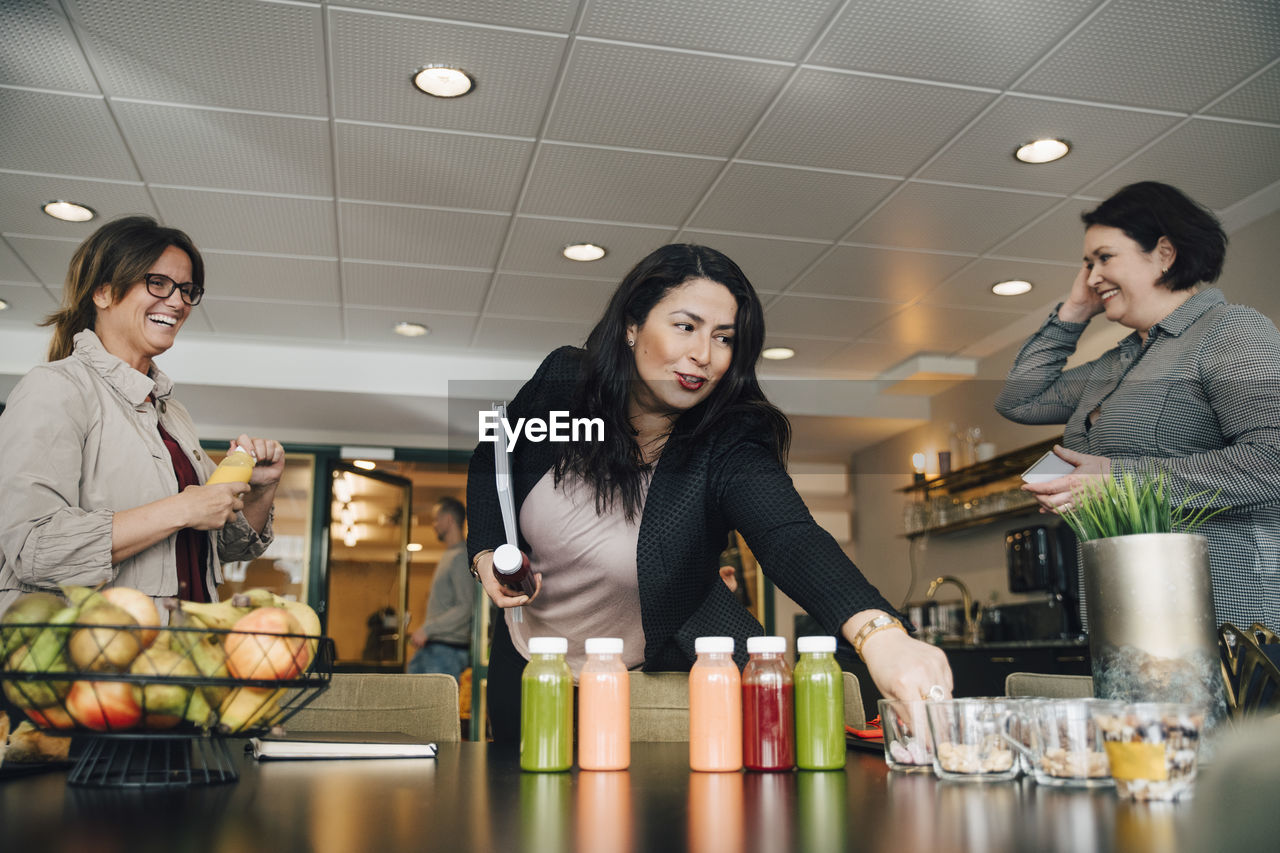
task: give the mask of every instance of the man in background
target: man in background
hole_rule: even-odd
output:
[[[428,596],[424,623],[410,636],[410,643],[417,649],[407,666],[410,673],[447,673],[457,679],[470,664],[471,629],[476,587],[467,564],[464,528],[466,513],[463,503],[452,497],[444,497],[436,505],[434,511],[434,527],[439,540],[447,547],[437,565]]]

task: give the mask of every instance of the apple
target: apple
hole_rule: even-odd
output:
[[[147,649],[155,641],[161,621],[159,612],[152,597],[135,589],[124,587],[111,587],[102,590],[102,596],[132,616],[143,629],[137,635],[142,647]]]
[[[75,681],[66,699],[66,709],[77,723],[87,728],[101,732],[129,730],[136,727],[142,718],[142,712],[133,695],[132,685],[123,681]]]
[[[277,607],[261,607],[240,618],[224,641],[228,670],[232,676],[241,679],[285,680],[295,678],[309,662],[310,656],[305,639],[300,636],[274,636],[287,634],[299,635],[303,632],[297,620],[285,609]]]

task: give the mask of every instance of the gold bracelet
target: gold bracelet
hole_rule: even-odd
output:
[[[852,644],[857,655],[862,659],[862,650],[868,638],[879,631],[891,628],[896,628],[905,632],[905,628],[900,621],[893,617],[885,614],[867,621],[854,636]]]
[[[484,555],[493,553],[493,549],[487,549],[477,553],[470,563],[470,573],[476,581],[481,581],[477,568],[477,562]]]

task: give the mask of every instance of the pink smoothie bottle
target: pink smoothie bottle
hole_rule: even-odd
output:
[[[696,771],[739,771],[742,766],[742,711],[741,676],[733,659],[734,641],[733,637],[700,637],[695,640],[696,659],[689,676],[690,748],[690,767]]]
[[[628,673],[622,660],[623,640],[619,638],[590,638],[585,641],[586,660],[579,675],[578,763],[581,770],[625,770],[630,762],[629,689]]]

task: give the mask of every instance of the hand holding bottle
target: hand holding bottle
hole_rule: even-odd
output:
[[[184,522],[181,526],[202,530],[218,530],[235,519],[237,513],[243,510],[244,505],[243,496],[251,490],[246,482],[224,482],[219,484],[185,487],[178,497],[183,502]]]
[[[285,468],[285,455],[282,445],[278,441],[261,438],[254,438],[242,433],[232,444],[233,448],[238,447],[250,453],[257,460],[248,483],[256,490],[267,485],[274,486],[279,480]]]

